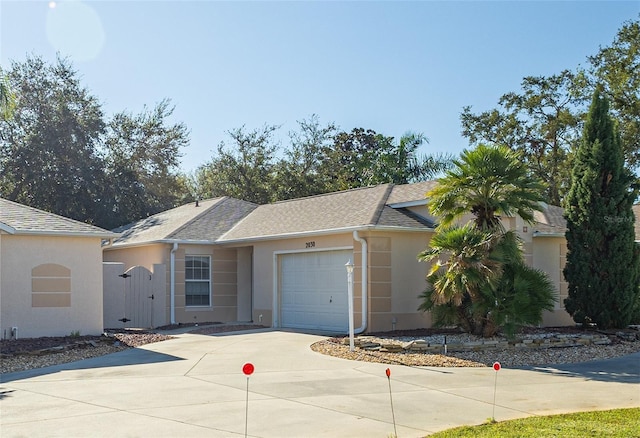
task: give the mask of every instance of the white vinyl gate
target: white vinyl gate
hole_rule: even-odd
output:
[[[124,292],[125,306],[125,317],[130,320],[125,323],[125,326],[130,327],[147,328],[154,327],[153,314],[153,303],[156,298],[154,294],[152,280],[152,273],[144,267],[140,266],[134,266],[124,273],[125,294]]]
[[[161,264],[153,265],[153,272],[142,266],[136,266],[124,271],[124,265],[120,263],[106,262],[103,266],[103,300],[104,324],[105,328],[152,328],[167,324],[165,312],[166,306],[166,283],[165,266]]]
[[[288,328],[299,328],[340,332],[347,333],[348,327],[347,276],[345,265],[353,256],[352,250],[323,251],[285,254],[279,255],[279,281],[281,326]]]

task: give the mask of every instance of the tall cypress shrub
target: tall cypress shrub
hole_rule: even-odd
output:
[[[608,101],[599,88],[594,94],[572,171],[572,184],[566,200],[565,215],[567,222],[566,236],[568,249],[564,274],[568,284],[568,297],[564,301],[565,308],[577,323],[595,323],[601,329],[625,327],[629,324],[638,301],[640,276],[639,253],[634,234],[634,215],[631,208],[638,194],[632,187],[633,177],[625,167],[620,138],[609,112]]]

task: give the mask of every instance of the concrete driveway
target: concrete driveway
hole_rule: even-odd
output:
[[[494,415],[494,387],[497,373],[491,368],[416,368],[350,361],[321,355],[310,350],[309,345],[322,337],[308,334],[258,329],[252,332],[212,335],[181,334],[175,339],[98,358],[37,370],[3,375],[0,385],[0,433],[2,437],[242,437],[246,430],[251,437],[387,437],[394,435],[394,428],[386,369],[390,367],[393,402],[398,437],[422,437],[437,431],[460,425],[480,424]],[[521,417],[578,411],[640,406],[640,353],[621,359],[558,367],[523,369],[502,369],[497,375],[497,389],[495,393],[495,418],[499,421]],[[241,371],[246,361],[254,364],[255,372],[248,380]]]

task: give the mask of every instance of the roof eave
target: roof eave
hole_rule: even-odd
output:
[[[227,244],[246,243],[260,241],[269,241],[283,239],[301,238],[313,236],[321,236],[335,234],[350,233],[354,231],[394,231],[417,232],[434,232],[433,228],[420,228],[396,226],[359,225],[354,226],[320,230],[316,230],[297,232],[279,234],[273,235],[255,236],[225,240],[224,238],[217,240],[215,244]]]
[[[259,241],[268,241],[282,239],[286,239],[325,235],[345,233],[364,230],[370,228],[370,226],[354,226],[350,227],[338,228],[331,229],[306,231],[286,233],[270,235],[253,236],[233,239],[226,239],[222,238],[217,240],[216,243],[221,244],[228,244],[243,243]]]
[[[386,204],[390,207],[395,209],[400,208],[413,207],[418,206],[422,206],[427,205],[428,201],[426,198],[424,199],[411,201],[396,203]]]
[[[13,232],[9,231],[8,232],[15,235],[47,236],[62,237],[80,237],[103,238],[115,238],[119,236],[119,234],[105,231],[106,232],[89,232],[67,231],[36,230],[27,230],[13,229]]]
[[[540,232],[536,231],[533,233],[533,237],[565,237],[565,233],[563,231],[562,233],[558,232]]]
[[[103,249],[120,249],[153,245],[160,244],[169,244],[171,245],[175,243],[182,245],[186,244],[193,245],[212,245],[216,243],[216,241],[206,240],[195,240],[173,239],[159,239],[155,240],[151,240],[138,242],[126,243],[119,243],[115,242]]]
[[[16,229],[4,223],[0,222],[0,231],[3,231],[9,234],[16,234]]]
[[[387,225],[385,226],[377,226],[373,227],[374,230],[379,231],[392,231],[415,232],[435,232],[435,228],[431,227],[425,227],[427,226],[421,228],[401,226],[393,226]]]

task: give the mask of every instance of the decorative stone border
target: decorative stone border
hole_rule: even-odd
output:
[[[99,345],[98,343],[92,340],[88,340],[86,341],[78,341],[73,343],[56,346],[32,351],[25,354],[33,356],[45,355],[70,350],[77,348],[98,347]],[[117,341],[113,345],[119,346],[121,342]],[[101,343],[112,343],[106,340]]]
[[[559,334],[546,337],[539,337],[510,340],[480,340],[471,342],[457,343],[429,342],[424,339],[417,339],[403,343],[399,341],[382,341],[377,338],[361,336],[354,339],[354,345],[362,350],[398,353],[402,352],[413,353],[424,353],[441,354],[447,352],[482,351],[496,349],[542,349],[576,347],[590,345],[608,345],[612,342],[609,336],[602,334]],[[618,332],[617,336],[626,341],[635,341],[640,339],[640,333]],[[349,338],[345,337],[341,342],[345,345],[349,345]]]

